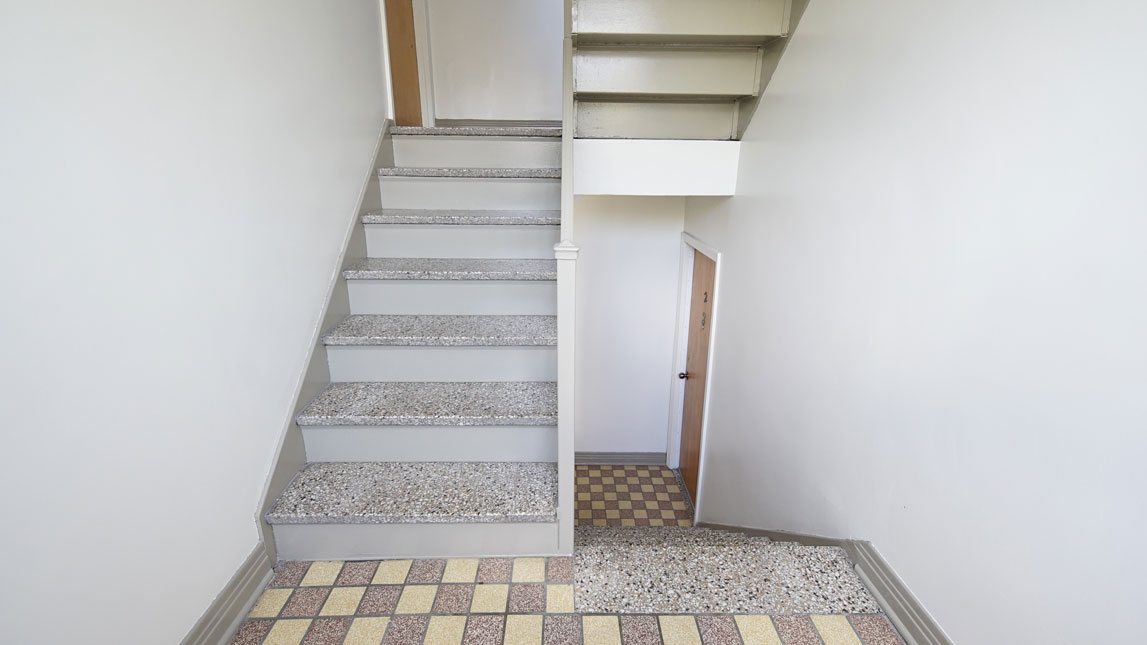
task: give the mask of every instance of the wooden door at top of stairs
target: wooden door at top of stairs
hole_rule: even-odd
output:
[[[707,371],[716,269],[716,262],[699,251],[694,250],[686,360],[684,398],[682,418],[680,455],[680,470],[691,499],[697,501],[697,492]]]

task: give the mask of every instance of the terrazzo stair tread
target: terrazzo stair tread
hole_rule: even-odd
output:
[[[555,346],[557,339],[556,316],[526,315],[369,315],[357,314],[349,316],[323,336],[324,345],[332,346]]]
[[[475,259],[453,258],[366,258],[344,272],[344,277],[349,280],[474,280],[549,281],[556,280],[557,274],[556,260],[546,259]]]
[[[456,168],[442,167],[438,168],[418,167],[384,167],[378,169],[378,177],[423,177],[501,179],[558,179],[562,176],[559,168]]]
[[[524,225],[555,226],[560,225],[560,211],[554,210],[470,210],[438,209],[381,209],[368,212],[361,217],[364,224],[420,225]]]
[[[560,138],[562,134],[561,127],[539,126],[462,126],[440,127],[402,126],[392,126],[390,130],[391,134],[397,136],[484,136]]]
[[[557,384],[553,382],[339,382],[330,384],[301,411],[296,422],[301,426],[551,426],[557,424]]]
[[[416,523],[531,523],[556,521],[557,491],[557,467],[552,463],[506,462],[317,462],[306,465],[294,478],[265,515],[269,524],[393,524]]]

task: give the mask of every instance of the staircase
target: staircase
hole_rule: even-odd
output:
[[[790,31],[791,0],[632,0],[572,0],[573,88],[575,102],[575,136],[579,138],[672,139],[738,140],[780,55],[780,42]]]
[[[553,128],[395,128],[391,130],[394,166],[378,169],[382,209],[362,215],[368,257],[344,272],[352,314],[324,334],[331,383],[297,415],[308,461],[266,513],[281,559],[306,560],[404,557],[558,554],[557,320],[555,244],[559,241],[561,131]]]

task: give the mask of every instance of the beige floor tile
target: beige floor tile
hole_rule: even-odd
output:
[[[507,615],[505,631],[504,645],[541,645],[542,637],[543,617],[539,615],[513,615]]]
[[[421,614],[430,613],[438,587],[437,585],[406,585],[403,590],[398,602],[395,614]]]
[[[735,620],[745,645],[783,645],[771,620],[768,616],[748,615],[736,615]]]
[[[701,638],[694,617],[686,615],[661,615],[659,619],[664,645],[701,645]]]
[[[248,616],[254,618],[268,618],[277,616],[279,612],[287,601],[293,589],[268,589],[262,594]]]
[[[466,616],[433,616],[430,620],[422,645],[461,645],[466,623]]]
[[[810,617],[826,645],[862,645],[860,640],[852,628],[846,617],[841,615],[815,615]]]
[[[479,563],[479,559],[473,558],[460,559],[456,558],[447,560],[442,582],[447,583],[472,583],[475,581]]]
[[[617,616],[583,616],[583,637],[584,645],[621,645],[620,629]]]
[[[511,582],[545,582],[545,558],[514,558],[513,569]]]
[[[344,563],[340,561],[325,561],[312,563],[299,586],[326,586],[333,585]]]
[[[545,611],[548,613],[574,613],[574,592],[572,584],[549,584],[546,589],[546,607]]]
[[[347,587],[333,589],[318,615],[325,616],[345,616],[354,615],[367,587]]]
[[[380,645],[390,618],[382,617],[364,617],[354,619],[342,645]]]
[[[288,619],[284,620],[277,620],[263,642],[263,645],[298,645],[304,636],[311,623],[311,619]]]
[[[503,584],[480,584],[475,587],[470,612],[475,613],[502,613],[506,611],[509,585]]]
[[[379,566],[373,579],[371,584],[402,584],[404,583],[412,561],[408,559],[406,560],[390,560],[382,561]]]

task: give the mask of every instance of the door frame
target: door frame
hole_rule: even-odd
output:
[[[430,13],[429,0],[412,0],[412,4],[415,41],[420,89],[420,95],[423,127],[434,127],[436,123],[436,117],[434,105],[434,93],[432,59],[430,36]]]
[[[705,458],[707,449],[711,388],[716,345],[716,332],[720,319],[720,303],[722,264],[722,254],[716,247],[702,241],[688,233],[682,233],[680,253],[679,286],[673,368],[670,378],[671,382],[670,409],[666,453],[667,466],[677,469],[680,465],[680,448],[684,401],[684,380],[678,378],[677,373],[685,371],[687,355],[692,287],[692,278],[695,250],[715,261],[715,271],[711,319],[709,331],[710,339],[703,400],[703,407],[697,490],[697,494],[694,500],[694,522],[700,515],[704,491]]]

